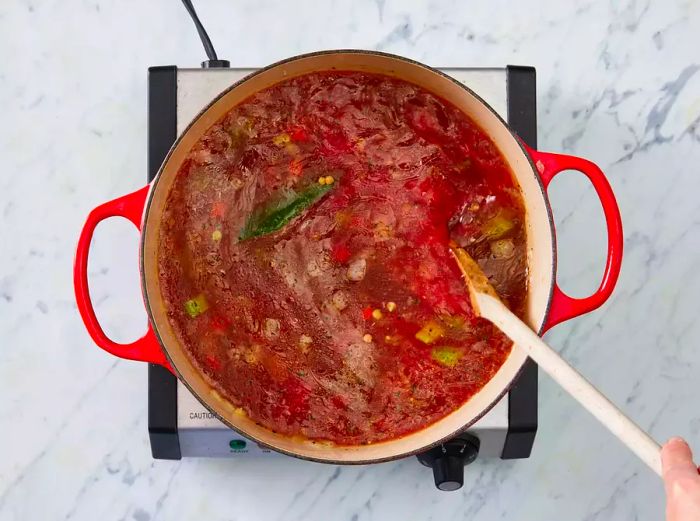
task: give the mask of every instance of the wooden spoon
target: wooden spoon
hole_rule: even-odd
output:
[[[588,381],[562,358],[523,322],[504,305],[478,264],[462,248],[453,248],[453,253],[460,267],[469,288],[471,302],[475,313],[493,323],[514,342],[515,347],[523,350],[565,390],[592,414],[654,471],[661,477],[660,446]]]

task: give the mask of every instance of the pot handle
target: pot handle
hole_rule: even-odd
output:
[[[598,166],[588,160],[578,157],[537,151],[526,146],[527,151],[535,165],[546,190],[550,182],[556,175],[565,170],[576,170],[586,175],[591,182],[600,200],[606,222],[608,241],[606,265],[600,286],[591,296],[584,298],[572,298],[565,294],[555,281],[550,310],[546,321],[542,329],[542,334],[559,323],[591,311],[601,306],[610,296],[617,282],[621,266],[623,250],[623,236],[620,212],[612,189],[604,174]]]
[[[172,371],[171,367],[160,346],[149,321],[148,328],[145,334],[133,343],[121,344],[113,341],[107,337],[100,325],[95,313],[89,292],[87,268],[90,245],[95,228],[104,219],[117,216],[126,218],[141,231],[141,219],[144,206],[150,185],[146,185],[141,189],[103,204],[93,209],[88,216],[79,238],[74,264],[74,286],[77,306],[84,323],[91,337],[100,348],[120,358],[149,362],[161,365]]]

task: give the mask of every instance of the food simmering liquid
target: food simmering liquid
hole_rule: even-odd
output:
[[[506,304],[522,315],[526,292],[524,210],[520,192],[500,152],[479,127],[451,104],[413,84],[380,75],[351,72],[313,73],[288,80],[251,96],[214,125],[192,149],[177,175],[166,204],[158,253],[161,285],[172,326],[191,359],[219,394],[242,414],[279,433],[352,445],[392,439],[426,427],[462,405],[493,376],[510,352],[511,342],[489,323],[473,316],[464,282],[449,250],[451,241],[467,249],[487,273]]]

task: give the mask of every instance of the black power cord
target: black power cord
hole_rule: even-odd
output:
[[[208,58],[209,59],[201,63],[202,68],[226,68],[230,66],[230,62],[227,60],[219,60],[212,43],[197,14],[191,0],[181,0],[190,15],[194,23],[203,45]]]

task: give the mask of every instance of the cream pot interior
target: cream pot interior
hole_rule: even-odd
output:
[[[244,415],[238,414],[232,405],[212,391],[198,370],[192,365],[170,326],[159,286],[157,250],[163,207],[174,179],[182,162],[193,145],[207,129],[233,107],[254,93],[285,79],[310,72],[330,69],[374,72],[394,76],[416,84],[448,100],[472,118],[494,141],[509,164],[521,188],[526,205],[527,233],[529,263],[527,313],[526,320],[533,329],[539,330],[544,322],[553,286],[554,270],[553,228],[543,188],[528,156],[502,120],[476,95],[454,80],[428,67],[399,57],[370,52],[338,51],[301,56],[268,67],[239,82],[221,95],[196,118],[173,146],[152,186],[144,215],[142,242],[142,278],[144,294],[152,325],[173,368],[198,399],[228,425],[254,440],[291,455],[327,462],[359,463],[391,459],[417,452],[450,436],[476,421],[489,410],[508,389],[526,360],[522,350],[514,349],[494,377],[470,400],[457,410],[427,428],[398,439],[364,446],[340,447],[282,436],[256,424]]]

